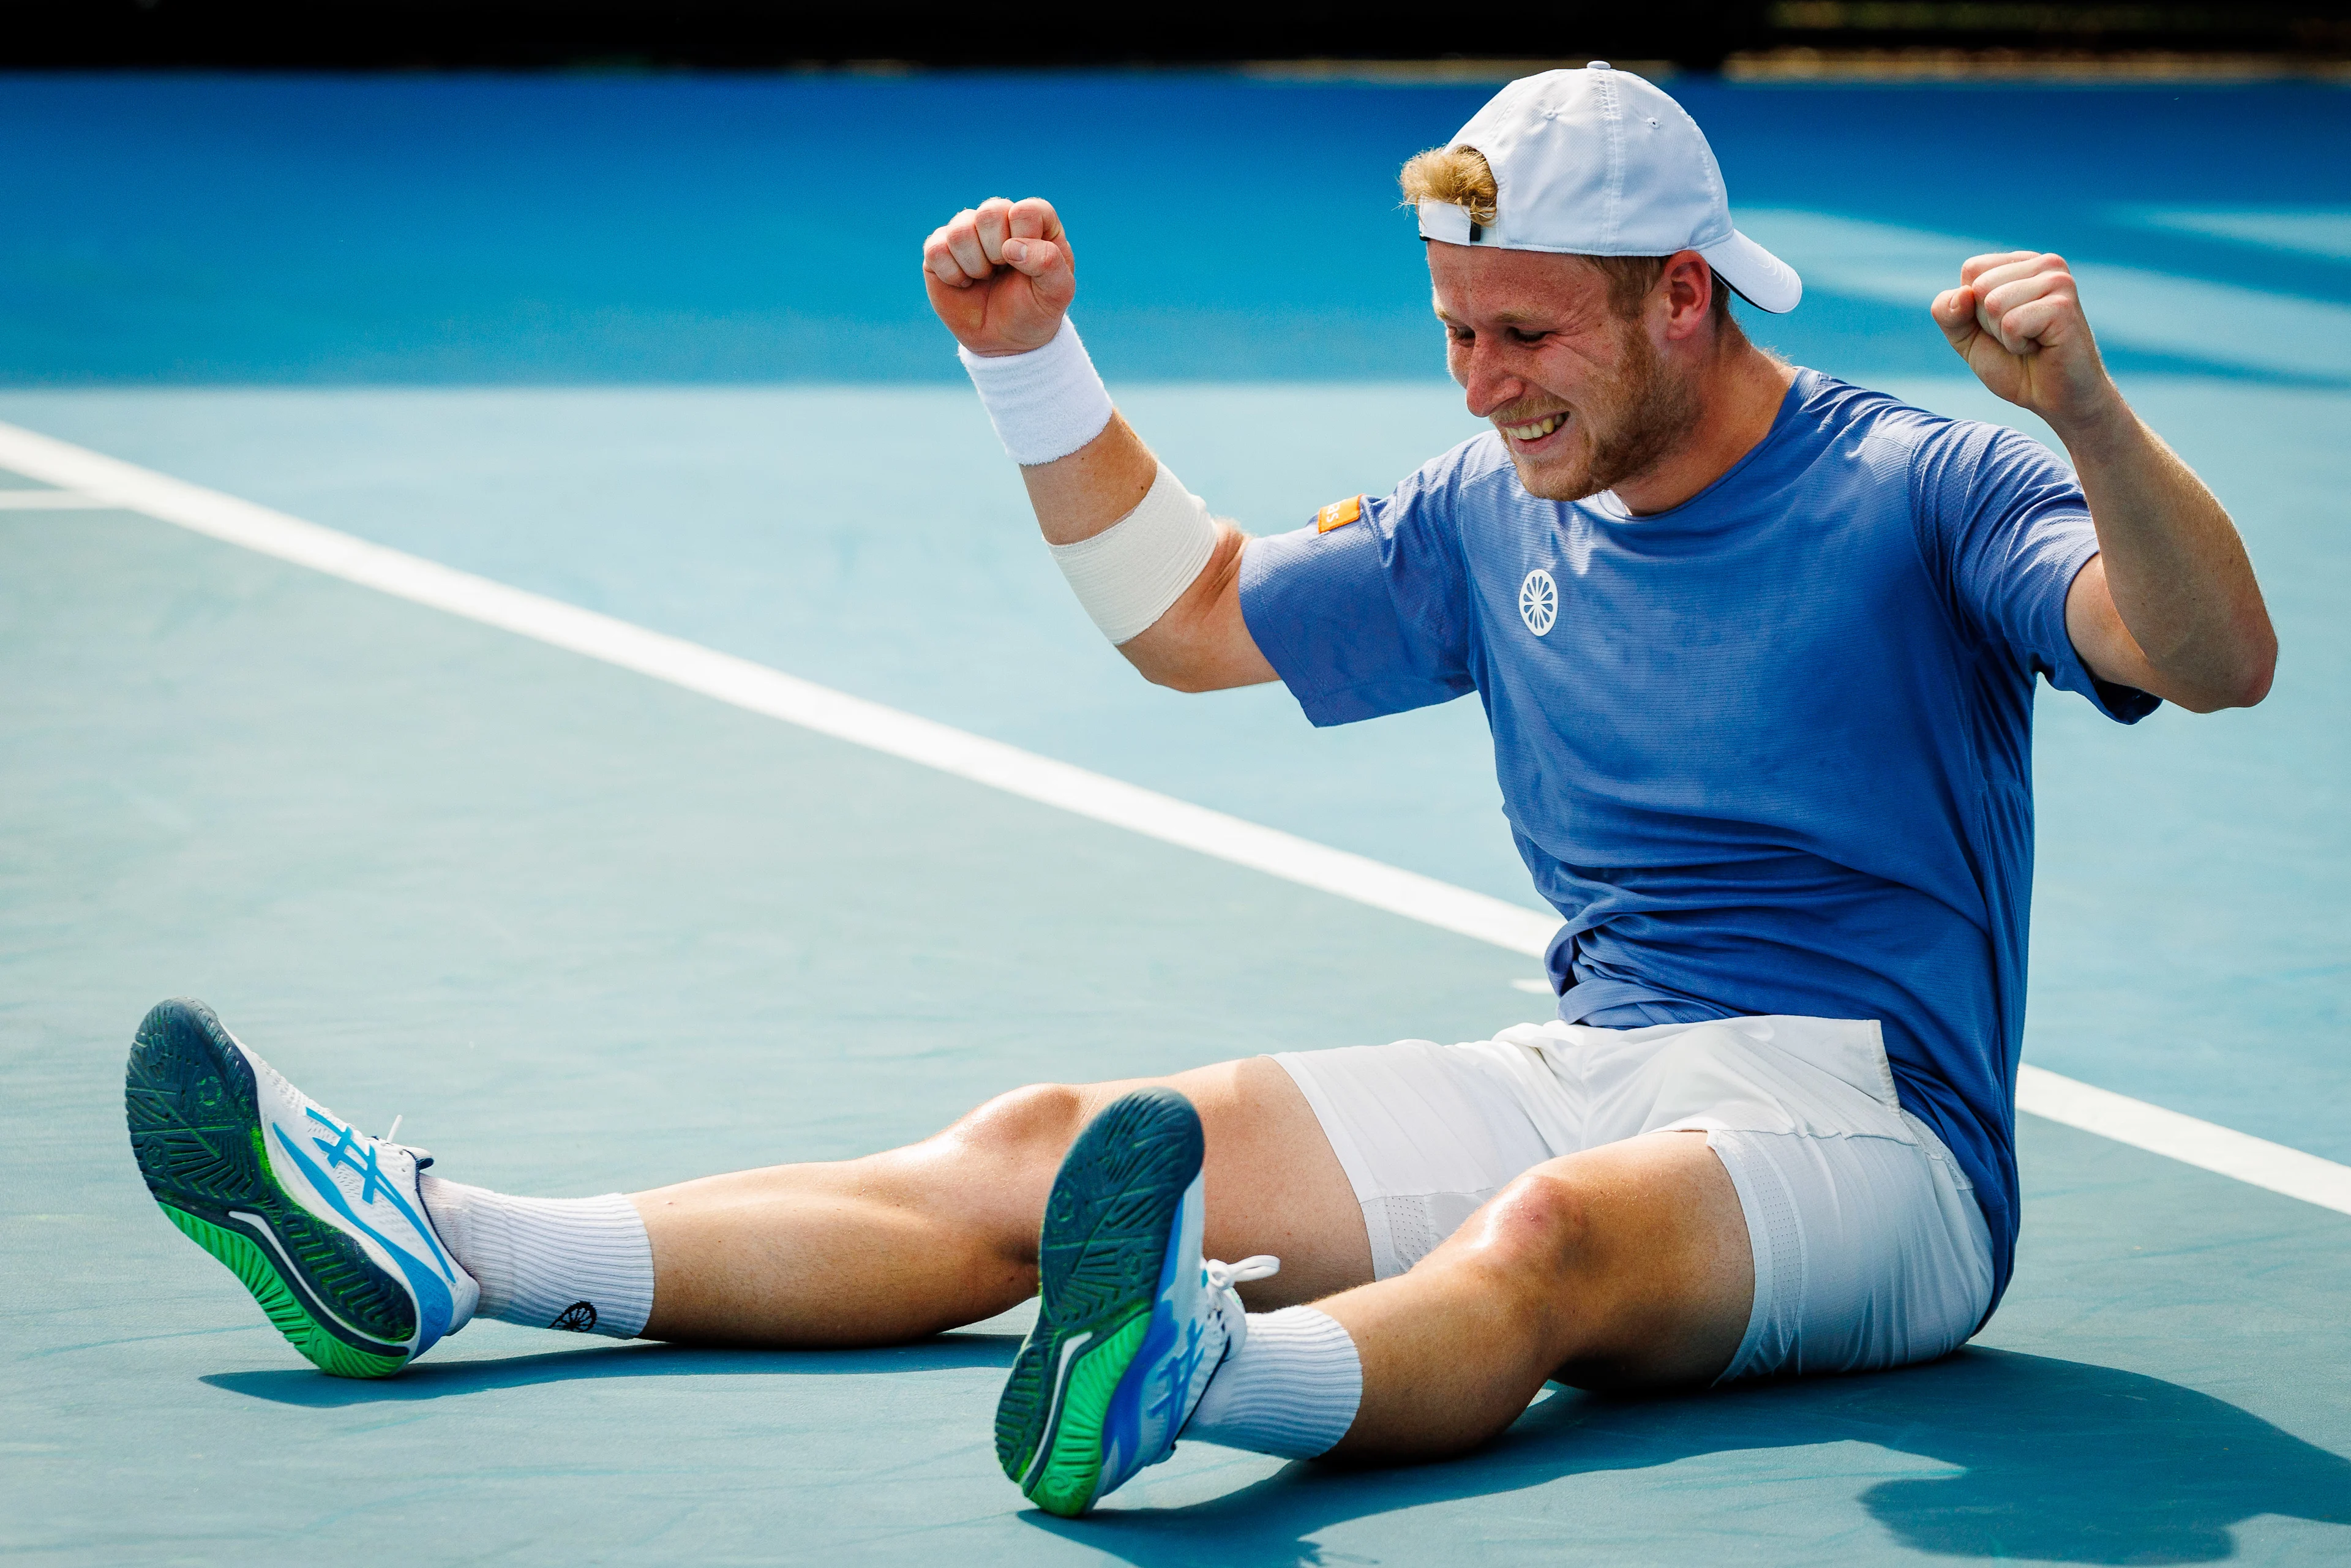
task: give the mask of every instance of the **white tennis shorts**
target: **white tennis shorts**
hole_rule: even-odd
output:
[[[1744,1212],[1754,1256],[1755,1295],[1744,1338],[1720,1381],[1772,1374],[1857,1371],[1935,1358],[1964,1343],[1987,1311],[1992,1284],[1991,1238],[1970,1182],[1927,1124],[1901,1109],[1876,1022],[1792,1017],[1752,1017],[1614,1030],[1554,1022],[1515,1027],[1489,1040],[1445,1046],[1426,1040],[1276,1055],[1311,1103],[1361,1202],[1378,1278],[1408,1270],[1508,1183],[1541,1162],[1655,1131],[1701,1130],[1731,1177]]]

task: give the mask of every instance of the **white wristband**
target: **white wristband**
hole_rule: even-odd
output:
[[[1040,465],[1078,451],[1101,433],[1113,416],[1112,402],[1070,319],[1065,314],[1053,340],[1035,350],[1003,356],[980,356],[960,347],[957,351],[1008,455],[1020,465]]]
[[[1148,493],[1134,511],[1099,535],[1074,544],[1050,548],[1081,606],[1113,644],[1122,644],[1153,625],[1192,584],[1213,555],[1218,533],[1203,500],[1186,491],[1163,463]]]

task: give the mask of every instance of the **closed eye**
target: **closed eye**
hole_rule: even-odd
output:
[[[1515,346],[1529,347],[1539,345],[1555,334],[1552,330],[1508,327],[1501,329],[1506,340]],[[1476,340],[1476,331],[1465,326],[1447,321],[1445,328],[1452,341],[1467,346]]]

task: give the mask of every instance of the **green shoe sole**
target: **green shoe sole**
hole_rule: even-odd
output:
[[[999,1402],[996,1424],[997,1452],[1006,1474],[1042,1510],[1071,1518],[1092,1507],[1102,1479],[1104,1423],[1114,1396],[1146,1336],[1178,1206],[1201,1168],[1204,1144],[1197,1114],[1180,1093],[1155,1088],[1123,1096],[1090,1122],[1066,1156],[1050,1195],[1040,1239],[1040,1319],[1015,1360]]]
[[[304,1307],[261,1247],[247,1238],[162,1202],[158,1207],[177,1228],[235,1273],[261,1306],[270,1321],[298,1351],[329,1375],[357,1378],[386,1377],[402,1370],[407,1361],[402,1352],[372,1353],[346,1343],[321,1325]]]
[[[126,1070],[126,1116],[133,1154],[152,1196],[172,1224],[231,1270],[253,1295],[271,1322],[298,1352],[327,1374],[349,1377],[383,1377],[404,1367],[416,1326],[415,1309],[404,1288],[376,1265],[358,1241],[302,1208],[277,1185],[264,1149],[252,1068],[207,1007],[176,999],[152,1009],[134,1040]]]

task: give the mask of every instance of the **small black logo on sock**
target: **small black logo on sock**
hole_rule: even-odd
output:
[[[592,1331],[598,1320],[598,1314],[591,1302],[582,1300],[566,1308],[549,1326],[553,1329],[581,1333]]]

